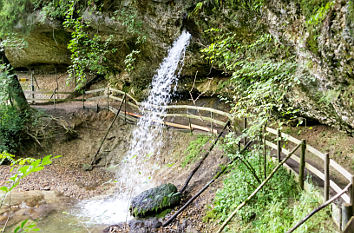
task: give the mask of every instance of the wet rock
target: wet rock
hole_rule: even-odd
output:
[[[122,232],[137,233],[147,233],[156,232],[158,228],[162,226],[162,223],[156,218],[150,218],[148,219],[140,219],[138,220],[134,219],[130,221],[126,224],[127,223],[122,223],[115,225],[110,226],[104,229],[103,232],[106,233]]]
[[[65,200],[60,193],[53,191],[48,191],[32,190],[34,191],[17,192],[13,192],[5,198],[1,207],[0,208],[0,225],[4,225],[7,221],[7,226],[11,226],[20,222],[26,219],[38,219],[43,218],[47,216],[54,211],[62,209],[65,205],[66,201]]]
[[[135,217],[144,217],[153,215],[159,213],[164,210],[172,207],[176,205],[180,202],[181,196],[177,191],[177,187],[170,183],[169,184],[165,184],[145,191],[133,198],[130,208],[131,214]]]

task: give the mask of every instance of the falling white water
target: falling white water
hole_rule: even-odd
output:
[[[163,145],[162,136],[164,114],[166,113],[166,106],[171,102],[172,87],[176,87],[178,82],[178,77],[182,69],[186,49],[189,44],[191,35],[184,30],[179,37],[173,44],[167,55],[164,59],[152,80],[151,89],[148,97],[141,105],[140,110],[143,116],[139,120],[137,126],[133,132],[129,150],[119,167],[116,174],[117,182],[117,192],[115,196],[102,200],[91,200],[79,203],[80,215],[89,218],[91,223],[108,224],[113,224],[125,221],[132,218],[129,214],[129,208],[130,200],[135,196],[145,190],[156,186],[151,177],[156,167],[144,165],[145,161],[152,157],[157,159]]]

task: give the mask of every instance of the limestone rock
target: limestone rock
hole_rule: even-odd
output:
[[[172,184],[164,184],[154,188],[145,191],[133,198],[130,208],[131,214],[135,217],[144,217],[156,214],[168,208],[170,208],[178,204],[181,198],[181,194],[177,192],[177,187]]]

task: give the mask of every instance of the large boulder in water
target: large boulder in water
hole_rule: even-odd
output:
[[[164,184],[154,188],[145,191],[133,198],[132,202],[130,206],[130,213],[135,217],[145,217],[156,214],[168,208],[170,208],[176,205],[180,202],[181,198],[181,194],[177,190],[176,186],[172,184],[168,183],[169,184]]]

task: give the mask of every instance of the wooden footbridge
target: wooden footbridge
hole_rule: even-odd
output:
[[[343,232],[352,232],[354,221],[352,217],[354,212],[354,176],[330,157],[329,153],[324,153],[320,151],[312,146],[307,144],[305,140],[300,140],[282,132],[278,129],[274,129],[269,127],[265,127],[263,137],[258,141],[264,145],[264,153],[265,161],[268,153],[265,151],[270,150],[272,155],[272,159],[283,165],[297,176],[301,188],[306,188],[305,181],[306,175],[310,175],[320,181],[323,185],[323,199],[325,203],[334,199],[341,198],[341,206],[332,205],[333,215],[334,220]],[[52,104],[55,108],[60,103],[74,101],[82,102],[82,108],[93,107],[97,109],[104,108],[109,110],[116,114],[119,112],[119,117],[131,122],[136,120],[141,117],[140,108],[142,104],[129,94],[117,89],[108,87],[85,91],[80,97],[73,97],[73,92],[60,92],[56,89],[53,91],[25,91],[28,101],[32,104]],[[165,107],[168,113],[162,115],[166,120],[159,122],[168,126],[192,131],[199,130],[217,134],[228,121],[234,122],[232,115],[226,112],[211,108],[191,105],[170,105]],[[234,127],[233,130],[240,132],[247,127],[247,120],[244,119],[239,127]],[[284,159],[289,159],[290,163],[285,163]],[[122,111],[118,111],[118,106],[122,107]],[[265,180],[268,174],[265,171]],[[339,185],[337,179],[341,181]]]

